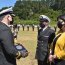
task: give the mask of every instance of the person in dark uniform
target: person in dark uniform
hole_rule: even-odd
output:
[[[17,29],[17,24],[13,24],[13,30]]]
[[[51,43],[55,35],[55,31],[52,29],[50,28],[52,27],[49,27],[50,20],[49,17],[48,17],[45,15],[40,15],[39,20],[40,18],[39,22],[40,20],[39,26],[40,24],[41,29],[39,29],[38,34],[37,46],[36,50],[36,54],[35,58],[37,59],[38,63],[38,65],[47,65],[48,53],[48,47],[49,43]],[[52,35],[52,38],[48,37]]]
[[[24,32],[25,25],[23,23],[22,28]]]
[[[13,31],[14,39],[17,40],[18,31],[17,24],[14,24],[13,27]]]
[[[57,25],[59,29],[59,32],[58,33],[55,37],[53,41],[53,48],[51,49],[52,51],[50,56],[49,57],[49,61],[52,63],[54,63],[54,65],[65,65],[65,14],[63,14],[59,16],[58,15],[57,22],[58,20]]]
[[[13,30],[14,42],[17,43],[17,41],[18,29],[17,24],[14,24],[13,26]]]
[[[37,32],[39,29],[39,25],[37,25]]]
[[[56,33],[57,27],[57,26],[54,26],[55,31]]]
[[[33,32],[35,27],[33,23],[32,28],[32,30]]]
[[[21,57],[21,53],[14,47],[14,40],[13,35],[9,26],[10,23],[14,23],[12,21],[14,15],[13,12],[12,8],[7,8],[9,9],[5,9],[0,12],[0,65],[16,65],[16,58]]]
[[[17,25],[18,31],[20,30],[20,24]]]
[[[29,25],[27,25],[27,31],[29,31]]]

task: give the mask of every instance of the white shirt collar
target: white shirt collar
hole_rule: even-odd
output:
[[[49,26],[45,26],[43,29],[43,32],[47,27]]]

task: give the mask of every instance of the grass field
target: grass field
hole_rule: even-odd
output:
[[[21,27],[20,30],[18,34],[18,41],[16,42],[22,43],[20,44],[24,44],[23,45],[29,52],[29,53],[28,57],[19,59],[18,61],[17,59],[17,65],[37,65],[37,62],[35,58],[35,54],[37,42],[37,29],[34,30],[36,31],[32,31],[31,27],[30,30],[31,31],[27,31],[25,28],[25,32],[24,30],[23,32]]]

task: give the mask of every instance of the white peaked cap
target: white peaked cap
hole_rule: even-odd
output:
[[[13,11],[12,7],[5,9],[0,12],[0,15],[4,15],[9,13],[12,14],[13,14]],[[14,16],[15,15],[13,15],[13,16]]]
[[[40,15],[39,18],[40,19],[47,19],[50,23],[50,18],[48,16],[44,15]]]

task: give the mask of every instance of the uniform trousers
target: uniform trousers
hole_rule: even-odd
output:
[[[38,60],[38,65],[48,65],[47,60],[48,60],[47,56],[42,62],[42,60]]]
[[[47,61],[44,61],[38,60],[38,65],[47,65]]]

